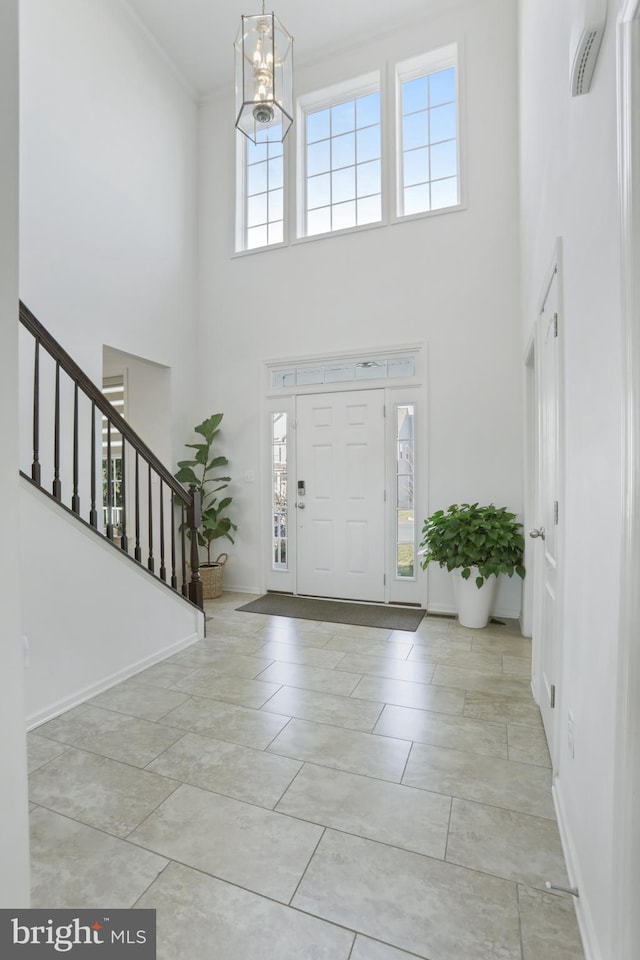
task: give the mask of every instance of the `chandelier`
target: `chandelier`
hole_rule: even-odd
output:
[[[241,23],[235,43],[236,115],[236,127],[254,143],[266,138],[259,133],[269,131],[266,139],[283,141],[293,122],[293,39],[275,15],[265,13],[263,0],[261,14],[247,16],[241,15]]]

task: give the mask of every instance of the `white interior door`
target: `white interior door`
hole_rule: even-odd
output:
[[[296,409],[297,489],[290,493],[294,500],[297,531],[297,593],[306,595],[384,602],[385,546],[385,451],[384,390],[372,390],[299,396]]]
[[[537,542],[538,555],[536,566],[535,599],[533,638],[538,675],[536,684],[539,704],[552,759],[555,760],[556,725],[560,655],[559,646],[560,634],[558,626],[559,550],[559,462],[560,458],[559,359],[558,279],[555,271],[540,314],[540,347],[537,357],[539,364],[539,387],[538,508],[538,526],[529,532]]]

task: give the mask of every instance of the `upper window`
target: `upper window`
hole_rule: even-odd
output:
[[[460,164],[460,112],[458,47],[456,43],[395,65],[395,97],[386,95],[379,71],[297,98],[297,121],[288,142],[295,141],[297,181],[295,204],[296,238],[323,236],[399,219],[459,208],[462,203]],[[294,230],[285,199],[285,156],[289,148],[283,147],[279,125],[259,132],[257,144],[238,135],[237,251],[249,251],[283,243]],[[385,171],[395,168],[394,198],[386,197],[392,181]],[[388,106],[389,125],[383,119],[385,102]],[[289,153],[287,165],[295,158]]]
[[[302,98],[299,102],[299,162],[302,173],[299,183],[299,236],[315,236],[377,222],[382,220],[382,171],[381,104],[379,75],[375,74]]]
[[[284,159],[281,126],[275,125],[256,133],[257,144],[241,135],[242,188],[239,192],[239,249],[248,250],[284,242]]]
[[[398,173],[397,216],[402,217],[456,206],[460,204],[458,142],[457,47],[453,45],[430,54],[399,64],[397,68],[397,108],[399,141],[398,148]]]

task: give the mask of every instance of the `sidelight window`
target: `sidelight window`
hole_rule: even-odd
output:
[[[415,578],[415,410],[413,404],[400,404],[395,406],[396,450],[396,577],[410,579]]]
[[[272,570],[288,570],[288,512],[287,475],[287,414],[283,412],[272,413],[272,429],[271,433],[272,445],[271,465],[272,469],[272,519],[273,537]]]

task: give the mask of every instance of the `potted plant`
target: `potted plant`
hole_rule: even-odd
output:
[[[223,455],[214,456],[211,451],[223,417],[222,413],[212,415],[194,427],[194,431],[203,437],[203,442],[185,444],[196,451],[194,459],[179,461],[176,479],[185,484],[195,484],[201,496],[201,526],[198,531],[198,544],[206,549],[206,562],[201,564],[200,572],[203,583],[203,599],[214,599],[222,594],[223,569],[227,559],[227,553],[220,554],[214,561],[211,557],[211,549],[214,541],[221,538],[234,542],[231,532],[238,529],[226,512],[233,500],[229,495],[219,499],[218,494],[229,486],[230,477],[217,475],[219,469],[228,465],[228,459]]]
[[[523,564],[524,542],[521,523],[516,520],[516,515],[494,505],[482,506],[475,504],[450,505],[446,511],[438,510],[424,521],[421,544],[421,564],[424,570],[433,560],[454,574],[454,587],[460,624],[467,627],[484,627],[488,622],[494,598],[498,574],[504,573],[510,577],[515,573],[522,578],[526,575]]]

